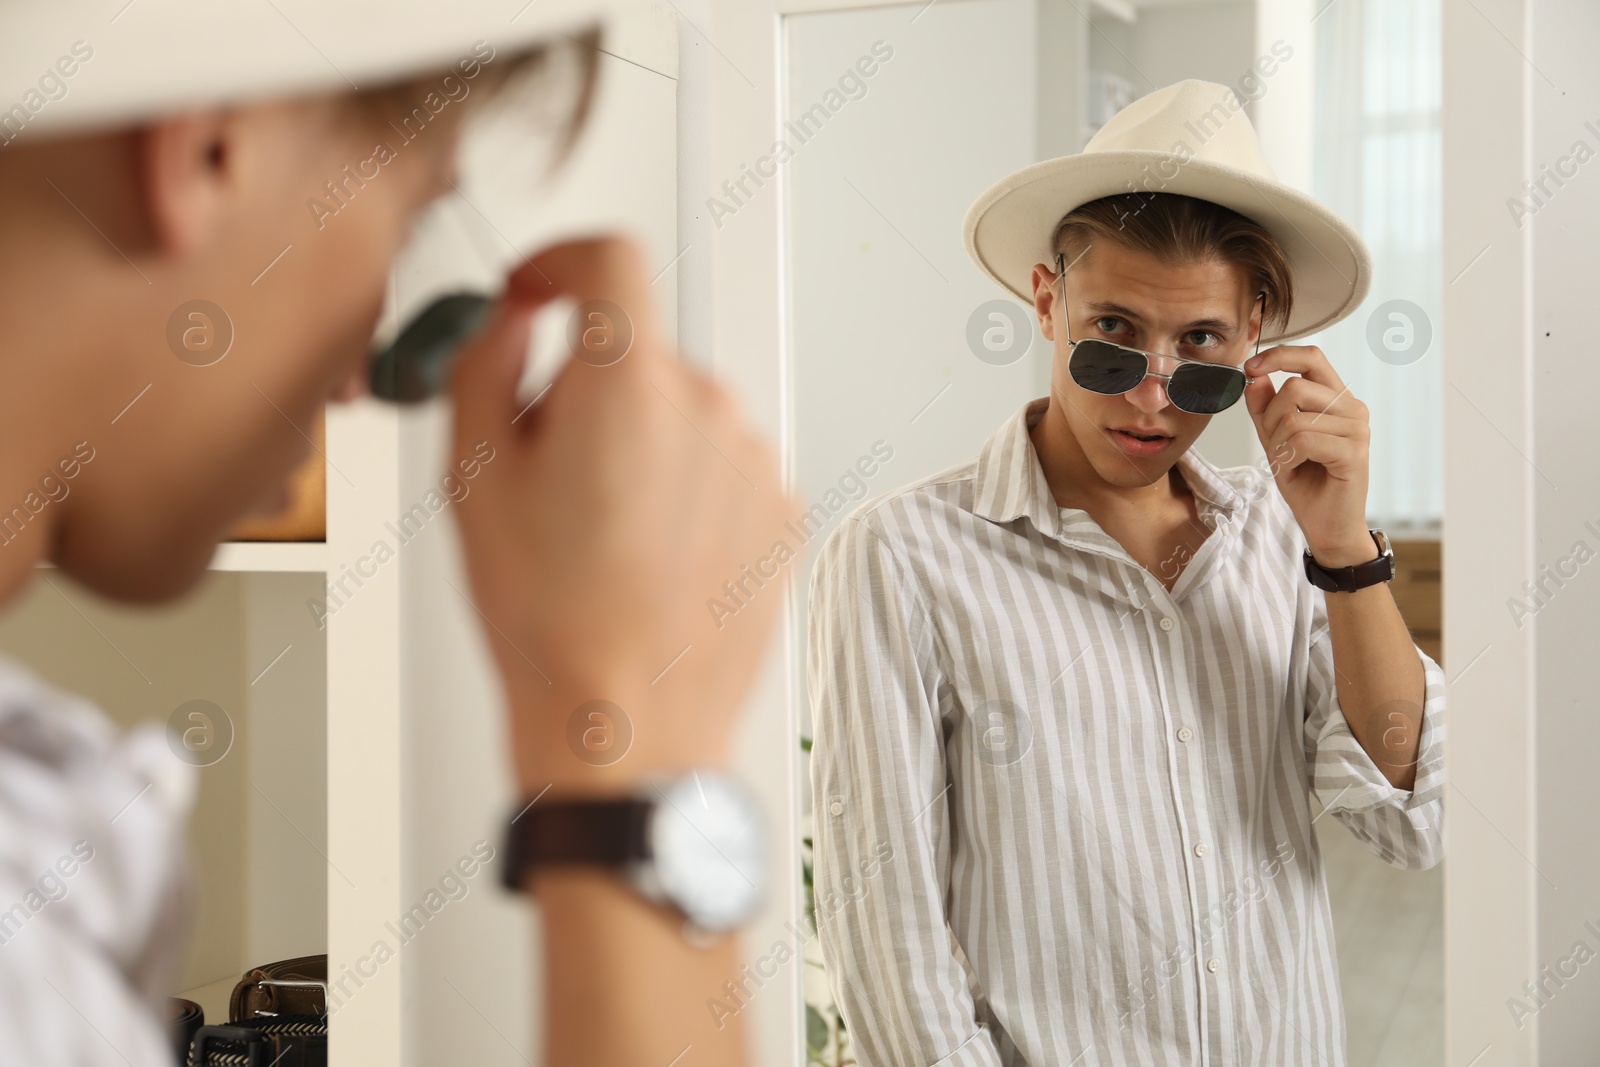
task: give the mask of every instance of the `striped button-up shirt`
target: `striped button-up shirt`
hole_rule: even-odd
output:
[[[1325,597],[1303,575],[1303,534],[1267,471],[1250,466],[1220,470],[1191,450],[1176,463],[1210,532],[1169,591],[1083,511],[1056,505],[1027,432],[1045,410],[1046,399],[1030,401],[988,439],[977,458],[861,505],[828,537],[814,568],[807,666],[814,718],[815,900],[829,982],[863,1066],[1164,1065],[1343,1067],[1344,1021],[1329,901],[1314,831],[1311,794],[1379,859],[1401,868],[1427,869],[1441,859],[1444,675],[1418,647],[1426,688],[1414,789],[1394,788],[1353,735],[1337,696]]]

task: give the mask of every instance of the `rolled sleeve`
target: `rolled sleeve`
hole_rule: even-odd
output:
[[[1312,788],[1325,810],[1339,820],[1375,855],[1393,867],[1423,870],[1438,864],[1443,854],[1444,734],[1445,678],[1441,667],[1419,647],[1413,645],[1424,669],[1424,696],[1415,780],[1410,790],[1394,786],[1353,733],[1339,700],[1335,678],[1332,643],[1323,612],[1319,609],[1311,640],[1305,737],[1312,770]]]
[[[1001,1061],[990,1031],[978,1022],[964,967],[953,951],[945,911],[949,880],[950,836],[947,771],[935,694],[939,683],[925,602],[901,569],[887,543],[862,520],[849,518],[826,541],[813,574],[807,664],[815,731],[811,767],[815,806],[814,885],[819,937],[832,993],[851,1034],[858,1063],[886,1067],[998,1067]]]

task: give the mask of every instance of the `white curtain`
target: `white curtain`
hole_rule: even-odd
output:
[[[1442,514],[1442,319],[1440,106],[1441,102],[1440,0],[1334,0],[1315,18],[1316,73],[1313,139],[1313,194],[1359,228],[1374,257],[1374,283],[1358,313],[1311,339],[1328,353],[1353,394],[1367,403],[1373,415],[1368,519],[1391,530],[1436,531]],[[1421,316],[1384,306],[1397,299],[1421,309]],[[1418,357],[1415,344],[1424,329],[1432,333],[1430,346]]]

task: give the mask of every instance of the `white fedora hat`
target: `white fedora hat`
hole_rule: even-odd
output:
[[[1292,340],[1328,327],[1358,309],[1371,282],[1371,255],[1357,231],[1332,211],[1304,193],[1277,180],[1263,154],[1255,131],[1232,88],[1192,78],[1155,90],[1119,111],[1089,141],[1082,152],[1034,164],[1005,176],[975,199],[964,219],[965,248],[985,274],[1030,305],[1032,267],[1055,259],[1048,243],[1061,217],[1088,201],[1119,193],[1177,193],[1223,205],[1259,223],[1281,243],[1292,266],[1296,293],[1288,323],[1274,336],[1263,331],[1262,345]]]
[[[538,41],[598,24],[629,0],[191,0],[0,0],[0,142],[132,123],[167,112],[258,98],[363,89],[474,59],[473,47],[481,42],[497,54],[511,54]]]

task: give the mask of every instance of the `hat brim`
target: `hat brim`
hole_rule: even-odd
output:
[[[0,101],[0,107],[22,106],[7,133],[31,139],[138,123],[162,114],[253,99],[366,89],[484,57],[480,42],[497,55],[512,55],[543,40],[598,24],[627,6],[628,0],[468,0],[439,5],[418,0],[283,0],[260,4],[213,0],[161,0],[155,3],[97,0],[72,4],[12,2],[0,6],[0,69],[31,80],[47,77],[60,96],[24,89],[21,101]]]
[[[1050,264],[1054,257],[1048,242],[1058,222],[1069,211],[1093,199],[1138,189],[1181,194],[1223,205],[1259,223],[1282,245],[1293,269],[1295,294],[1289,320],[1277,334],[1262,333],[1261,345],[1292,341],[1332,325],[1357,310],[1371,287],[1371,254],[1358,232],[1331,210],[1289,185],[1226,165],[1196,159],[1180,164],[1176,176],[1145,186],[1142,179],[1163,174],[1175,164],[1170,153],[1153,150],[1119,150],[1076,154],[1036,163],[1010,174],[987,189],[970,206],[962,224],[967,252],[987,275],[1028,304],[1033,304],[1031,276],[1035,264]]]

